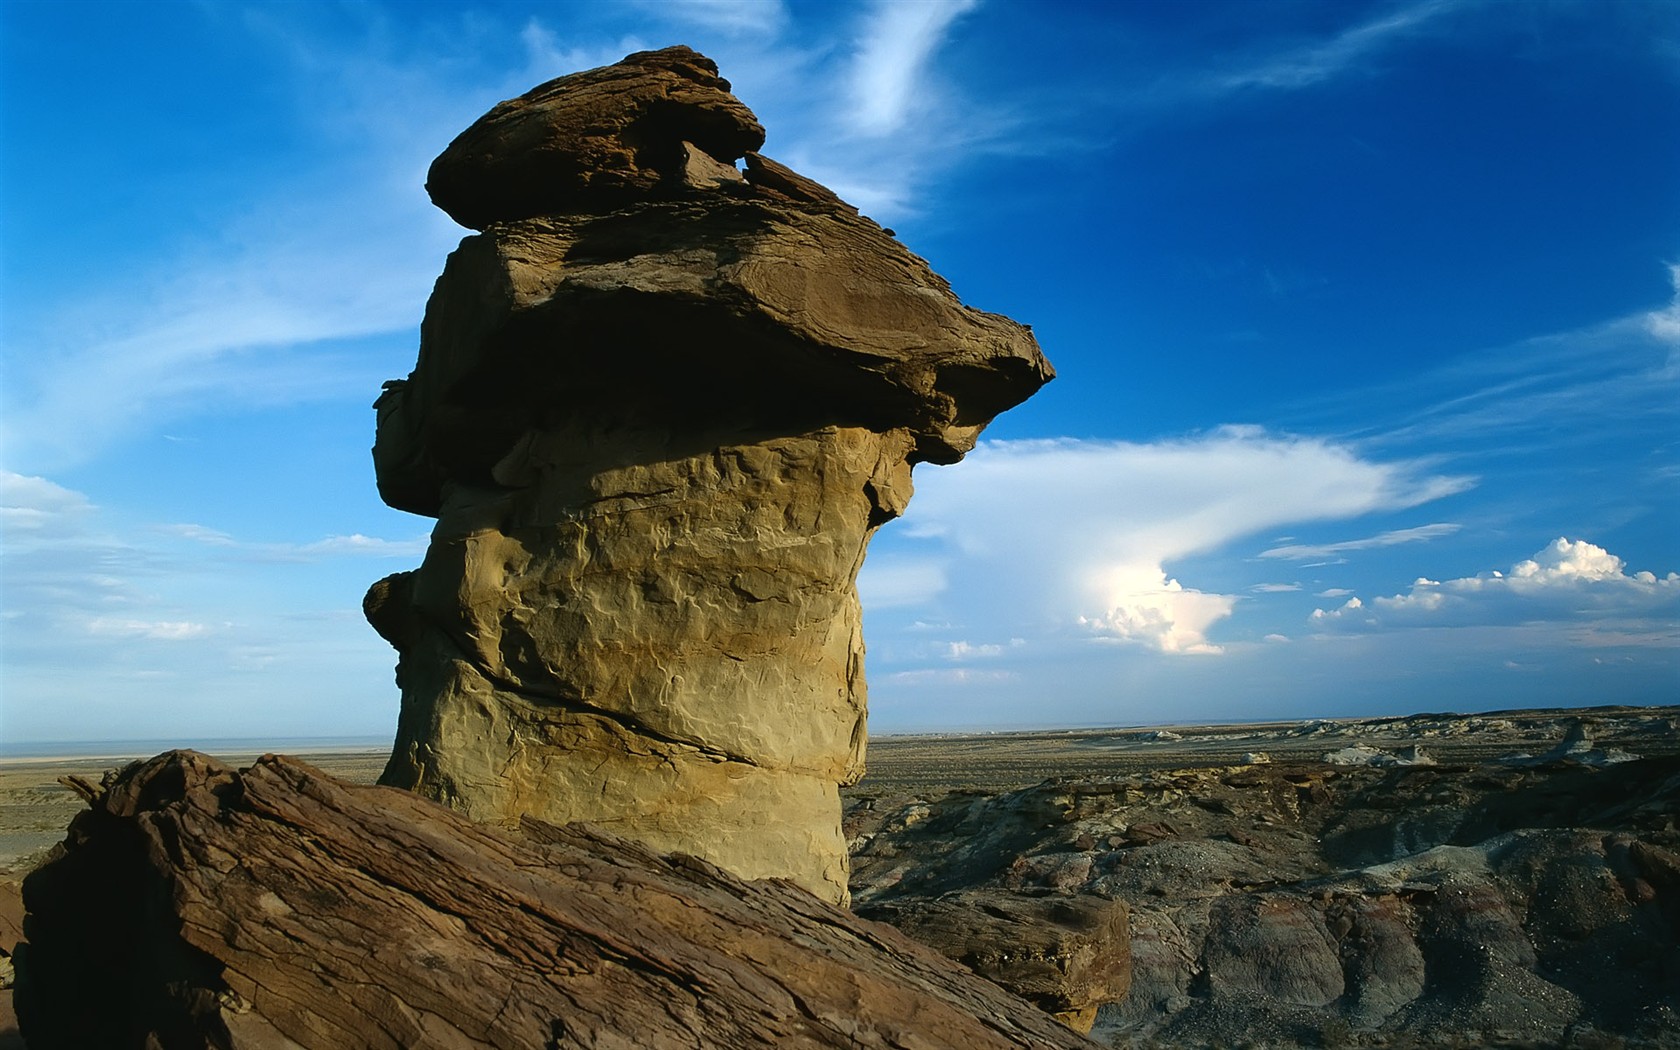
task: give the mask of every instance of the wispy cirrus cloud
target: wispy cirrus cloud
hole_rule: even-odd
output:
[[[1341,554],[1422,542],[1454,534],[1462,528],[1457,523],[1435,523],[1411,528],[1386,531],[1369,537],[1323,544],[1293,544],[1274,547],[1261,552],[1258,556],[1262,558],[1294,560],[1304,560],[1333,557]]]
[[[1210,95],[1247,90],[1296,90],[1317,85],[1358,69],[1373,56],[1416,33],[1442,16],[1463,6],[1454,0],[1430,0],[1411,4],[1343,30],[1328,39],[1291,46],[1234,69],[1207,74],[1199,86]]]
[[[781,0],[635,0],[633,6],[650,15],[654,15],[692,26],[729,33],[773,34],[787,22],[787,9]]]
[[[957,19],[977,6],[977,0],[925,0],[915,3],[877,0],[868,16],[851,65],[850,82],[853,107],[849,115],[850,128],[859,135],[877,137],[897,132],[912,114],[927,63]]]
[[[426,545],[423,537],[395,542],[357,534],[296,543],[248,543],[222,530],[196,525],[138,526],[45,478],[0,471],[0,520],[6,525],[0,563],[6,601],[0,617],[0,664],[5,670],[4,734],[7,740],[42,739],[73,733],[106,737],[166,735],[176,723],[203,726],[275,725],[296,736],[318,718],[364,718],[380,729],[389,719],[379,708],[390,694],[387,650],[361,621],[356,599],[380,569],[367,567],[367,559],[416,556]],[[134,682],[170,680],[170,710],[131,702]],[[253,691],[252,675],[285,674],[289,684],[269,692]],[[72,731],[63,712],[81,712]]]
[[[1667,268],[1675,292],[1667,304],[1571,330],[1540,335],[1509,345],[1471,351],[1443,365],[1365,390],[1357,400],[1339,393],[1332,402],[1302,405],[1295,413],[1302,423],[1316,429],[1333,427],[1351,404],[1392,406],[1376,423],[1364,412],[1347,434],[1379,446],[1517,447],[1528,453],[1539,447],[1567,447],[1604,440],[1607,436],[1675,427],[1680,421],[1680,265]]]

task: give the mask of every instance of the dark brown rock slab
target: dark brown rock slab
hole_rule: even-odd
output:
[[[1122,901],[1086,896],[1025,896],[979,888],[934,899],[907,898],[864,909],[864,914],[885,922],[970,967],[973,971],[1028,999],[1079,1031],[1090,1031],[1099,1006],[1124,998],[1130,984],[1131,962],[1128,910]]]
[[[378,1047],[1074,1047],[1091,1045],[1032,1007],[884,926],[860,919],[782,881],[747,883],[695,858],[661,856],[595,830],[529,822],[523,841],[394,788],[349,787],[294,759],[270,756],[239,772],[197,753],[178,750],[114,774],[71,827],[63,853],[25,881],[27,944],[17,1002],[31,1048]]]
[[[494,107],[451,142],[430,168],[426,187],[435,204],[464,226],[482,229],[494,222],[607,207],[655,194],[691,188],[693,170],[729,166],[763,144],[766,132],[749,109],[735,98],[712,60],[686,47],[678,46],[636,53],[613,65],[560,77]]]

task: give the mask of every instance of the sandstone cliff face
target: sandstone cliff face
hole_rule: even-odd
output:
[[[662,858],[599,831],[527,821],[522,836],[508,835],[402,791],[345,785],[296,760],[269,756],[239,772],[193,752],[171,752],[107,778],[72,825],[62,850],[24,883],[28,943],[20,953],[17,1004],[24,1034],[33,1050],[298,1050],[704,1048],[912,1048],[978,1050],[1093,1046],[1027,1004],[881,925],[864,921],[783,882],[747,883],[692,857]]]
[[[370,621],[397,648],[403,703],[396,746],[383,781],[444,801],[483,821],[590,820],[654,847],[698,854],[746,877],[786,876],[831,901],[846,899],[847,864],[837,788],[862,775],[866,717],[861,618],[854,582],[871,534],[906,508],[914,463],[958,461],[992,417],[1026,398],[1054,374],[1024,327],[963,306],[925,263],[824,188],[755,153],[764,132],[703,55],[673,47],[549,83],[493,109],[437,158],[427,184],[437,203],[463,223],[484,228],[452,254],[427,308],[417,369],[379,398],[375,468],[387,503],[439,519],[422,567],[378,582],[365,602]]]

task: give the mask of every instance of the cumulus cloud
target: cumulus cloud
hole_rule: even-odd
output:
[[[910,116],[925,66],[954,22],[977,5],[975,0],[923,0],[916,4],[879,0],[871,12],[851,68],[852,109],[851,122],[854,131],[865,136],[884,136],[900,130]]]
[[[1560,537],[1530,558],[1517,562],[1508,572],[1492,571],[1476,576],[1439,581],[1420,576],[1407,592],[1365,603],[1355,596],[1338,608],[1313,610],[1312,624],[1323,629],[1366,630],[1403,626],[1509,625],[1550,621],[1593,623],[1611,627],[1619,619],[1646,617],[1680,610],[1680,574],[1670,572],[1661,577],[1650,571],[1629,572],[1623,560],[1591,542]]]
[[[1254,427],[1231,427],[1195,437],[1146,444],[1065,439],[985,443],[957,467],[917,471],[917,494],[901,530],[890,530],[877,542],[892,549],[881,583],[905,579],[912,566],[938,567],[938,591],[888,587],[905,606],[923,606],[997,624],[1029,622],[1041,630],[1055,624],[1087,639],[1134,643],[1165,653],[1204,654],[1219,651],[1207,632],[1233,612],[1239,597],[1201,590],[1168,573],[1167,565],[1282,525],[1343,519],[1420,504],[1466,488],[1469,479],[1432,473],[1416,463],[1368,461],[1344,446],[1321,439],[1273,435]],[[860,582],[868,610],[872,592],[882,589],[872,557]]]
[[[1223,651],[1206,640],[1206,632],[1214,623],[1229,616],[1238,599],[1234,596],[1206,593],[1185,587],[1151,566],[1129,565],[1110,571],[1110,594],[1112,603],[1107,610],[1091,615],[1081,615],[1077,620],[1103,641],[1142,642],[1167,653],[1211,654]]]
[[[1457,533],[1461,526],[1451,523],[1436,523],[1405,529],[1388,531],[1369,537],[1326,544],[1294,544],[1274,547],[1259,553],[1261,558],[1296,560],[1326,558],[1345,553],[1425,541]]]

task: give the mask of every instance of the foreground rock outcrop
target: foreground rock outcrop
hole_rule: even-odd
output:
[[[427,188],[458,221],[483,229],[453,253],[427,307],[416,370],[380,397],[375,458],[381,495],[393,506],[438,518],[423,565],[376,583],[365,602],[369,619],[398,651],[402,709],[396,746],[384,779],[492,822],[588,820],[662,850],[696,853],[746,877],[786,876],[832,902],[846,899],[847,870],[838,790],[863,772],[867,709],[856,576],[873,531],[905,510],[916,462],[955,463],[994,416],[1034,393],[1053,373],[1024,326],[963,306],[926,264],[828,190],[757,153],[764,131],[706,57],[674,47],[552,82],[497,107],[461,135],[433,165]]]
[[[25,881],[27,943],[19,956],[18,1012],[31,1050],[255,1048],[465,1048],[1074,1047],[1091,1045],[1033,1007],[883,926],[859,919],[783,882],[747,883],[692,857],[661,858],[632,843],[593,830],[527,821],[523,841],[402,791],[345,785],[296,760],[268,756],[241,773],[193,752],[170,752],[107,779],[71,828],[62,852]]]

